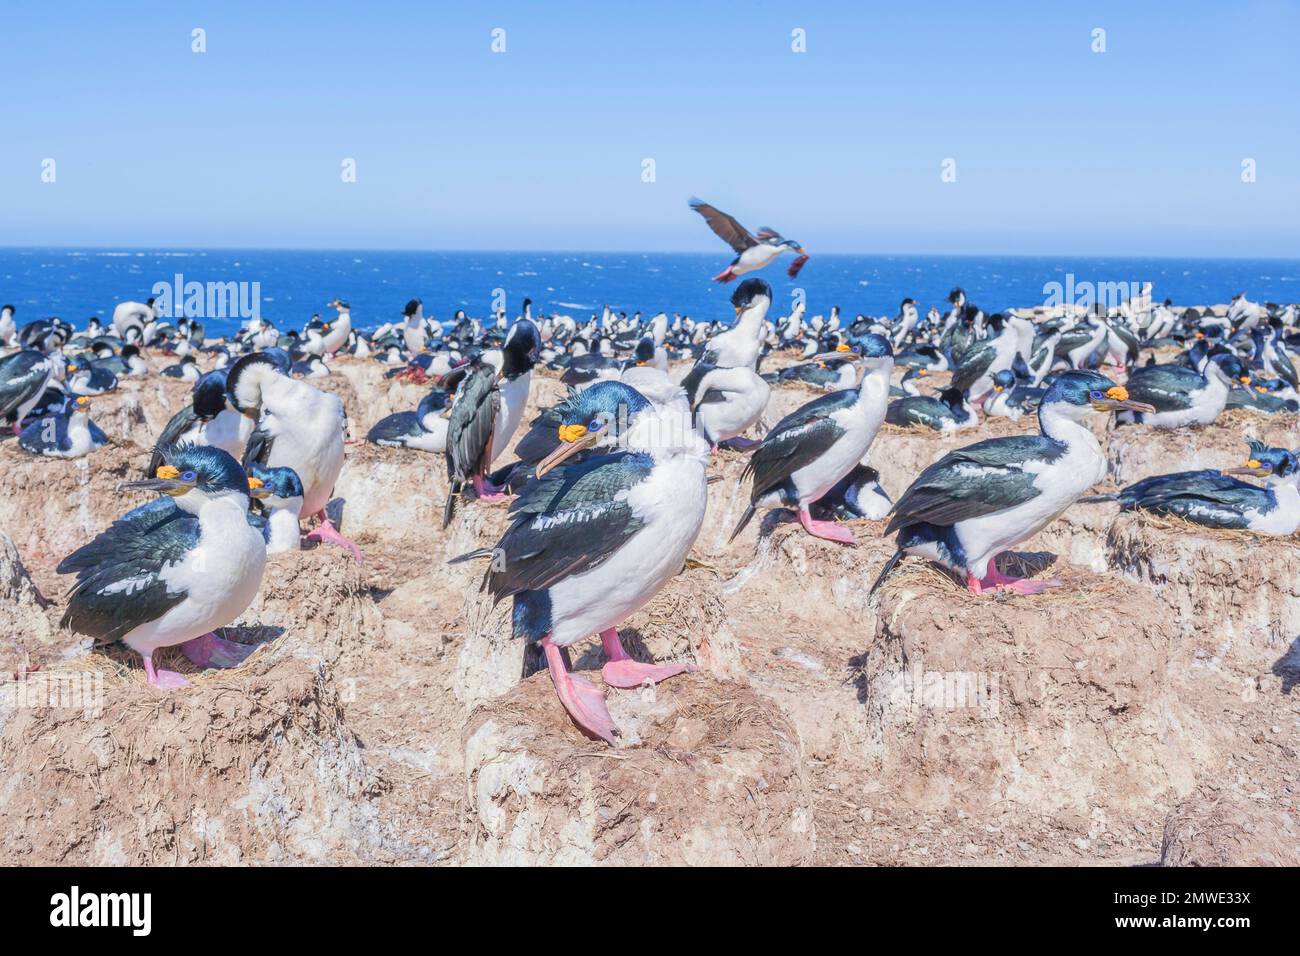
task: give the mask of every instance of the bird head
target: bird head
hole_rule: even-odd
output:
[[[1282,448],[1273,447],[1256,440],[1248,440],[1249,457],[1243,466],[1224,470],[1224,474],[1233,475],[1247,475],[1269,479],[1281,479],[1294,478],[1300,471],[1300,462],[1294,453]]]
[[[125,482],[118,484],[118,490],[137,490],[157,492],[174,498],[178,506],[192,513],[197,513],[204,503],[221,498],[242,499],[242,507],[246,508],[250,490],[250,481],[237,461],[227,452],[218,448],[187,443],[159,449],[164,463],[158,467],[153,478],[140,481]]]
[[[597,447],[612,448],[622,443],[636,418],[652,406],[638,391],[620,381],[609,380],[599,382],[580,392],[573,392],[555,408],[560,420],[558,427],[559,447],[538,464],[536,473],[539,478],[569,458],[583,451]]]
[[[294,469],[287,467],[268,467],[253,463],[249,470],[250,496],[257,500],[263,501],[269,498],[276,498],[285,501],[304,498],[305,494],[300,478]]]
[[[1126,388],[1118,385],[1099,373],[1081,370],[1063,372],[1055,380],[1044,396],[1040,408],[1055,408],[1064,411],[1068,417],[1080,419],[1089,411],[1106,412],[1125,410],[1150,413],[1156,410],[1151,405],[1130,399]]]
[[[756,277],[752,277],[742,281],[730,297],[737,316],[750,309],[762,306],[765,311],[772,301],[772,290],[770,286],[765,280]]]
[[[993,392],[998,393],[1013,387],[1015,383],[1015,374],[1009,370],[1004,369],[996,373],[994,377],[994,381]]]

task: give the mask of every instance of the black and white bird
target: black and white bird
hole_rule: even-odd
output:
[[[62,355],[48,356],[35,349],[24,349],[0,359],[0,423],[8,424],[15,435],[21,433],[23,420],[40,400],[56,371],[56,362],[60,367],[63,362]]]
[[[378,421],[367,434],[367,441],[386,447],[399,447],[428,452],[445,452],[449,418],[444,413],[450,405],[450,395],[445,390],[434,388],[422,398],[414,412],[406,411],[393,413]]]
[[[482,352],[479,357],[452,371],[444,382],[457,391],[449,413],[446,440],[446,456],[450,487],[444,511],[444,528],[450,522],[456,498],[469,482],[480,499],[495,500],[505,496],[502,491],[486,479],[494,460],[505,450],[518,426],[528,399],[532,369],[537,360],[541,344],[540,332],[532,321],[520,318],[512,327],[501,349]]]
[[[760,229],[754,236],[733,217],[698,199],[692,198],[689,203],[690,207],[701,215],[715,234],[729,245],[737,254],[727,268],[713,278],[719,282],[726,283],[744,274],[765,267],[784,252],[791,252],[797,257],[788,270],[789,277],[794,279],[807,260],[809,255],[800,243],[786,239],[768,226]]]
[[[124,483],[120,488],[159,492],[164,496],[129,512],[58,565],[59,574],[77,574],[61,624],[102,644],[120,642],[141,655],[149,684],[174,688],[187,682],[177,673],[156,670],[151,657],[156,650],[197,640],[221,643],[211,632],[234,621],[250,605],[260,585],[266,560],[266,545],[248,519],[250,482],[238,462],[224,451],[204,446],[182,446],[165,451],[166,462],[151,479]]]
[[[985,398],[982,407],[986,415],[1017,420],[1025,414],[1036,412],[1046,389],[1018,384],[1014,373],[1007,368],[995,374],[993,388]]]
[[[1035,594],[1059,582],[1032,581],[1004,576],[996,567],[996,555],[1036,533],[1077,499],[1105,474],[1106,458],[1086,420],[1091,413],[1123,410],[1150,411],[1150,407],[1130,399],[1127,391],[1100,374],[1084,371],[1063,372],[1049,388],[1038,409],[1041,435],[1020,435],[986,440],[949,453],[923,471],[895,504],[886,534],[897,532],[896,551],[871,589],[876,590],[904,555],[917,555],[939,564],[963,579],[971,593],[978,594],[994,589],[1006,589],[1021,594]]]
[[[343,467],[346,419],[343,403],[338,397],[285,374],[283,357],[256,351],[239,359],[230,369],[227,380],[227,394],[232,405],[240,413],[256,420],[256,427],[250,435],[243,456],[244,466],[289,467],[297,473],[304,490],[301,516],[317,516],[320,524],[307,535],[308,539],[336,544],[349,550],[357,560],[362,560],[359,548],[335,528],[325,510]]]
[[[1290,536],[1300,528],[1300,462],[1293,452],[1252,440],[1249,444],[1249,457],[1244,466],[1223,471],[1204,470],[1154,476],[1129,485],[1117,493],[1090,497],[1088,501],[1117,501],[1123,510],[1142,510],[1161,515],[1175,515],[1195,524],[1218,529],[1247,530],[1262,534]],[[1266,479],[1267,485],[1263,487],[1240,480],[1233,475],[1248,475]]]
[[[847,544],[855,543],[851,531],[833,521],[815,520],[809,509],[862,461],[884,420],[893,365],[893,350],[886,338],[868,333],[841,347],[851,351],[862,373],[857,388],[835,391],[811,401],[779,421],[752,453],[743,476],[752,475],[751,500],[732,534],[732,540],[746,527],[758,508],[783,506],[796,509],[803,528],[815,537]]]
[[[1249,384],[1249,375],[1238,357],[1226,350],[1205,354],[1196,369],[1178,365],[1151,365],[1136,369],[1128,377],[1126,386],[1134,399],[1151,407],[1148,413],[1124,413],[1117,416],[1117,421],[1143,423],[1159,428],[1176,428],[1191,425],[1206,425],[1214,422],[1225,408],[1230,391],[1236,383]]]
[[[262,531],[269,553],[301,550],[299,517],[302,509],[304,494],[303,486],[296,472],[289,467],[267,467],[252,463],[249,469],[253,507],[265,517],[265,526]]]
[[[770,385],[756,372],[757,362],[762,348],[763,324],[772,301],[772,290],[767,282],[756,277],[742,281],[730,299],[737,315],[734,325],[710,339],[701,356],[681,383],[685,390],[698,427],[707,441],[714,447],[727,440],[743,447],[752,447],[756,442],[742,438],[742,433],[759,421],[767,405],[771,392]]]
[[[39,455],[67,459],[81,458],[93,451],[108,444],[109,438],[89,417],[91,402],[89,398],[81,396],[69,400],[63,410],[57,413],[44,415],[31,421],[18,437],[19,445],[28,452]]]
[[[495,548],[484,548],[453,560],[493,558],[483,584],[496,600],[514,598],[513,629],[515,637],[539,646],[560,700],[576,724],[587,734],[613,743],[617,732],[602,693],[584,678],[568,673],[564,648],[595,633],[600,635],[607,660],[601,674],[608,685],[627,688],[662,680],[691,669],[687,664],[652,665],[631,660],[622,646],[616,627],[652,598],[682,567],[703,522],[707,497],[708,445],[692,430],[689,415],[676,408],[655,406],[622,382],[606,381],[572,395],[563,403],[558,432],[563,444],[537,467],[537,479],[525,486],[510,508],[511,524]],[[578,461],[572,456],[590,450],[595,452]]]
[[[943,390],[937,397],[925,395],[910,395],[890,403],[886,410],[886,422],[901,427],[923,427],[945,433],[973,427],[979,424],[979,417],[963,391],[952,386]]]
[[[194,384],[191,390],[192,401],[171,418],[155,442],[155,448],[147,468],[147,474],[152,476],[163,463],[160,449],[182,444],[209,445],[220,448],[237,459],[241,458],[254,426],[253,420],[237,411],[230,403],[227,388],[229,369],[218,369],[204,374]]]

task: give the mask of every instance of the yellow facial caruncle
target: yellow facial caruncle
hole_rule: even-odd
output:
[[[256,477],[251,476],[247,479],[250,489],[254,490],[263,487],[264,483],[262,480]]]
[[[1126,387],[1120,386],[1114,386],[1106,391],[1107,397],[1117,401],[1127,401],[1129,397]]]
[[[558,430],[558,435],[561,440],[565,442],[573,442],[583,437],[587,432],[586,426],[574,424],[576,425],[561,425]]]
[[[1251,459],[1246,462],[1246,467],[1252,469],[1260,469],[1262,466],[1262,462],[1255,459]]]
[[[177,468],[169,465],[161,465],[156,472],[156,478],[163,480],[173,480],[178,478],[181,473]]]

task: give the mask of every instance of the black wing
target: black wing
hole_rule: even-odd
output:
[[[70,592],[68,606],[61,621],[62,625],[105,644],[118,640],[140,625],[155,620],[185,599],[186,592],[173,590],[160,575],[165,566],[182,561],[199,539],[199,519],[177,507],[171,499],[162,498],[129,512],[84,546],[65,558],[57,568],[59,574],[76,573],[78,580]]]
[[[1191,392],[1205,388],[1205,379],[1193,369],[1181,366],[1167,365],[1154,365],[1135,370],[1128,378],[1126,384],[1130,399],[1150,404],[1160,411],[1188,409],[1192,404]]]
[[[484,455],[490,442],[500,404],[500,394],[496,387],[497,371],[491,364],[476,361],[473,369],[466,373],[456,393],[456,399],[450,412],[447,437],[447,464],[449,477],[453,483],[462,483],[482,470]]]
[[[1268,492],[1263,488],[1212,470],[1204,470],[1155,476],[1130,485],[1119,492],[1118,499],[1126,509],[1137,508],[1159,510],[1177,499],[1197,499],[1242,511],[1252,508],[1268,510],[1272,505]]]
[[[524,591],[548,588],[564,578],[598,567],[644,525],[628,504],[626,492],[647,478],[653,466],[653,458],[640,452],[593,456],[579,463],[559,467],[527,485],[509,509],[513,521],[499,543],[483,585],[498,600]]]
[[[146,474],[146,478],[153,478],[156,474],[157,469],[164,464],[162,449],[171,447],[178,443],[182,436],[199,421],[191,403],[176,413],[169,421],[155,443]]]
[[[417,437],[423,432],[417,412],[403,411],[388,415],[375,424],[366,435],[367,442],[381,444],[403,444],[402,439]]]
[[[903,427],[915,425],[923,425],[940,431],[945,421],[952,418],[951,409],[942,402],[930,396],[909,396],[889,403],[886,410],[886,422]]]
[[[713,232],[722,239],[738,254],[758,244],[758,240],[733,217],[698,199],[692,199],[689,204],[692,209],[701,214]]]
[[[51,370],[51,362],[46,356],[36,350],[23,350],[0,360],[0,418],[14,413],[27,400],[43,388]]]
[[[755,501],[787,480],[794,472],[816,460],[842,436],[844,430],[830,417],[834,412],[850,405],[858,399],[857,390],[844,390],[819,397],[801,407],[777,423],[751,455],[744,473],[754,475],[750,501]]]
[[[529,429],[515,446],[515,453],[519,460],[535,465],[555,450],[559,446],[558,427],[563,424],[563,417],[559,404],[543,411],[531,424]]]
[[[1035,473],[1025,470],[1025,463],[1057,460],[1066,452],[1063,444],[1042,436],[1013,436],[983,441],[949,453],[923,471],[897,502],[885,534],[891,533],[903,525],[916,522],[944,525],[997,512],[1033,499],[1041,492],[1034,485]]]
[[[963,355],[960,363],[953,373],[951,383],[952,387],[965,391],[971,388],[988,370],[996,356],[996,349],[992,343],[985,343],[967,350]]]
[[[244,453],[242,463],[246,470],[252,464],[266,465],[273,446],[274,438],[267,427],[266,418],[269,413],[264,412],[257,425],[250,435]]]

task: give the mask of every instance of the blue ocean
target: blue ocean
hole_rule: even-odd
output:
[[[398,318],[407,299],[421,297],[428,315],[448,320],[457,309],[483,317],[499,299],[512,317],[529,296],[539,312],[561,311],[582,319],[607,303],[616,310],[679,313],[698,318],[731,320],[729,297],[734,286],[720,286],[709,279],[729,262],[729,254],[651,253],[343,251],[300,250],[143,250],[0,248],[0,303],[13,303],[19,323],[55,314],[81,327],[89,316],[109,317],[116,301],[148,299],[159,283],[179,290],[186,283],[242,283],[246,300],[255,295],[259,313],[282,328],[299,327],[315,313],[332,314],[324,305],[336,296],[350,302],[354,324],[366,329]],[[942,307],[950,288],[959,285],[986,311],[1044,303],[1049,282],[1079,289],[1083,283],[1152,283],[1154,297],[1188,305],[1225,302],[1242,290],[1256,301],[1292,302],[1300,299],[1300,260],[878,255],[813,255],[794,281],[786,277],[787,256],[759,273],[774,286],[777,313],[784,313],[796,294],[804,294],[810,316],[837,304],[847,314],[894,315],[904,296]],[[230,332],[240,325],[239,315],[221,318],[203,315],[209,333]]]

